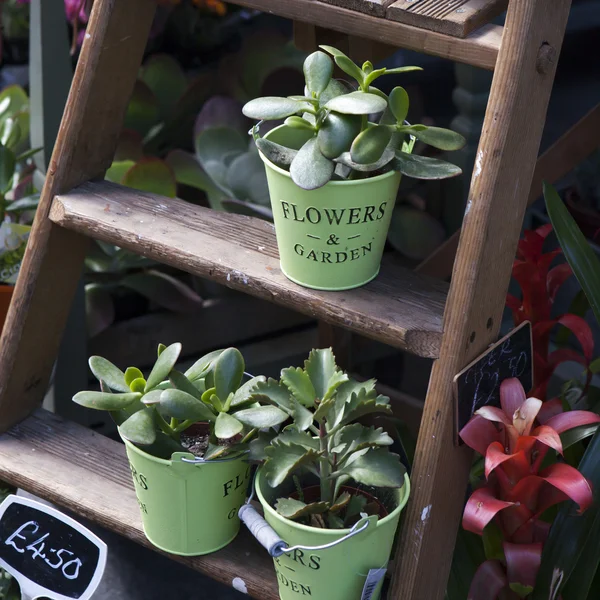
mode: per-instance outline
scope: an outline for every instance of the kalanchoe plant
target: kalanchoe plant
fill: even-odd
[[[263,406],[257,403],[253,393],[257,385],[265,382],[265,377],[255,377],[243,383],[245,365],[241,354],[236,348],[214,351],[199,359],[184,374],[174,368],[182,348],[180,343],[167,346],[159,345],[158,358],[147,379],[136,367],[130,367],[124,372],[104,358],[96,356],[89,358],[90,368],[100,382],[101,391],[83,391],[76,394],[72,400],[85,407],[109,411],[118,425],[121,436],[144,449],[150,454],[169,457],[172,452],[185,452],[180,435],[197,422],[206,422],[210,424],[209,444],[203,458],[214,459],[245,450],[247,444],[260,430],[273,427],[288,419],[288,413],[270,404]]]
[[[351,488],[344,489],[344,485],[352,483],[381,488],[401,488],[404,482],[405,469],[398,457],[387,449],[393,442],[392,438],[380,428],[368,427],[355,422],[358,418],[371,413],[391,413],[389,398],[377,394],[374,380],[359,382],[351,379],[337,367],[332,349],[312,350],[303,367],[282,369],[280,382],[270,379],[255,386],[255,399],[271,403],[293,418],[293,423],[287,426],[272,440],[262,435],[251,443],[251,457],[265,459],[264,470],[267,483],[274,488],[293,477],[298,490],[295,498],[278,498],[275,508],[283,517],[304,522],[312,526],[337,529],[350,526],[360,518],[360,513],[378,514],[378,505]],[[320,483],[320,496],[315,502],[306,498],[297,475],[315,475]]]
[[[420,69],[416,67],[387,68],[375,69],[368,60],[361,68],[339,50],[329,46],[319,46],[332,55],[338,67],[356,81],[358,89],[332,78],[335,64],[325,52],[317,51],[307,57],[304,63],[305,87],[304,95],[285,97],[265,97],[252,100],[243,107],[245,116],[262,121],[285,119],[286,126],[306,130],[312,134],[299,150],[288,148],[258,136],[258,126],[253,129],[257,146],[266,157],[279,167],[289,170],[292,179],[299,187],[309,190],[321,187],[333,179],[358,179],[396,170],[407,176],[422,179],[442,179],[458,175],[462,171],[456,166],[438,159],[411,155],[415,138],[442,150],[457,150],[466,143],[462,136],[450,130],[406,123],[409,106],[409,95],[403,87],[395,87],[388,96],[372,84],[384,74],[394,74]]]

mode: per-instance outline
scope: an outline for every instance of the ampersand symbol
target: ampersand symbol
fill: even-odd
[[[339,245],[339,237],[338,237],[334,234],[330,234],[329,238],[326,243],[328,244],[326,245]]]

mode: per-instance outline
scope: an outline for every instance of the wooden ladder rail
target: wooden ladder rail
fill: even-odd
[[[47,218],[54,196],[93,178],[102,177],[112,162],[126,109],[130,98],[146,44],[155,10],[155,3],[150,0],[97,0],[94,5],[69,97],[48,171],[27,249],[0,341],[0,431],[4,431],[31,413],[39,404],[46,388],[76,287],[82,271],[88,238],[55,225]]]
[[[460,523],[472,454],[466,447],[454,447],[453,399],[452,381],[455,374],[497,338],[513,263],[535,166],[557,63],[565,32],[571,0],[511,0],[509,7],[480,142],[444,317],[444,329],[440,357],[434,363],[423,413],[411,479],[412,491],[398,542],[390,600],[442,600],[446,589],[456,535]]]

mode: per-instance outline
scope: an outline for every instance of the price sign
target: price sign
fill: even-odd
[[[525,322],[496,343],[489,347],[487,351],[461,371],[454,379],[455,413],[455,430],[456,442],[459,442],[458,433],[467,423],[476,411],[483,406],[495,406],[500,407],[500,385],[504,379],[513,378],[519,378],[527,394],[533,387],[533,360],[531,323]]]
[[[86,600],[91,598],[101,579],[105,568],[107,551],[105,543],[79,523],[55,509],[30,499],[11,495],[0,506],[0,565],[16,578],[20,586],[23,600],[32,600],[43,597],[53,600]]]

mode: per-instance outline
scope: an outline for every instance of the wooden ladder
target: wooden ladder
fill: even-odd
[[[237,0],[239,4],[352,36],[351,40],[369,39],[495,70],[492,87],[450,284],[385,263],[380,276],[365,288],[341,293],[318,292],[293,285],[280,272],[273,226],[245,216],[220,213],[102,181],[110,166],[156,8],[152,0],[96,0],[13,300],[0,343],[0,430],[0,478],[10,482],[146,545],[122,445],[39,409],[83,264],[89,236],[113,244],[408,351],[435,359],[421,424],[412,479],[413,490],[396,551],[390,596],[393,600],[442,600],[466,492],[471,453],[453,444],[452,380],[455,374],[497,338],[513,260],[534,173],[544,121],[571,0],[510,0],[504,28],[489,24],[473,29],[432,23],[454,17],[439,6],[454,4],[480,26],[481,9],[507,4],[497,0],[427,0],[410,12],[399,1],[367,0],[327,3],[310,0]],[[244,580],[250,597],[277,600],[277,585],[270,558],[244,531],[230,546],[212,555],[178,560],[230,585],[236,576]],[[407,11],[413,24],[401,20]],[[415,14],[429,19],[415,22]]]

